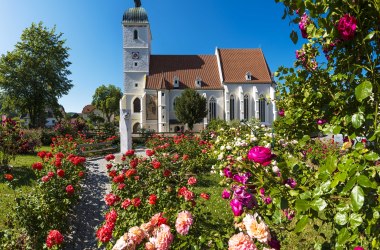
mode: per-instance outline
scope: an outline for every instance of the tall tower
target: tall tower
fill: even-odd
[[[120,137],[121,153],[132,148],[131,133],[132,135],[132,127],[141,127],[145,122],[145,81],[146,77],[149,73],[149,65],[151,50],[151,33],[147,14],[144,8],[142,8],[140,0],[135,0],[135,8],[130,8],[124,13],[122,22],[123,32],[123,63],[124,85],[124,94],[120,102]]]

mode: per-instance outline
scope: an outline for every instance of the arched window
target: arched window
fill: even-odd
[[[235,107],[235,99],[233,95],[231,95],[230,98],[230,120],[234,120],[235,118],[235,113],[234,115]]]
[[[244,119],[247,120],[248,120],[249,116],[249,97],[250,96],[246,95],[244,97]]]
[[[262,95],[260,95],[259,104],[259,118],[261,122],[265,122],[265,118],[266,106],[266,100],[264,96]]]
[[[134,30],[133,37],[133,39],[137,40],[138,38],[138,31],[136,30]]]
[[[210,120],[215,119],[216,119],[216,101],[214,97],[212,97],[209,102],[209,116]]]
[[[133,134],[139,133],[140,126],[140,122],[139,124],[138,122],[134,124],[133,127]]]
[[[173,101],[173,111],[175,111],[175,107],[176,103],[178,97],[175,97]]]
[[[141,102],[140,98],[135,98],[135,100],[133,102],[133,112],[136,113],[141,112]]]

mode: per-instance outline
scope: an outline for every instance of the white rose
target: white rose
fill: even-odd
[[[274,165],[272,168],[273,173],[277,174],[281,171],[280,170],[277,165]]]
[[[228,150],[232,150],[232,148],[229,144],[228,146],[226,146],[227,151]]]

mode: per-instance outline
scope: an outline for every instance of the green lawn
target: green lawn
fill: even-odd
[[[40,158],[34,155],[17,155],[15,160],[11,160],[10,165],[13,166],[10,170],[6,170],[0,169],[1,175],[5,173],[10,173],[15,177],[11,184],[15,187],[14,191],[7,183],[4,178],[0,178],[0,228],[4,227],[8,220],[7,219],[9,214],[13,209],[15,203],[15,199],[17,196],[17,192],[21,192],[25,193],[30,192],[32,186],[35,185],[35,175],[31,167],[32,164],[40,160]],[[43,150],[48,150],[50,147],[43,147]]]

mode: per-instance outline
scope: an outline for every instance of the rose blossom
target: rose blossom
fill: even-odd
[[[118,197],[118,196],[111,193],[110,193],[106,195],[104,199],[107,205],[109,206],[113,206],[116,202],[120,201],[120,197]]]
[[[231,195],[231,193],[226,189],[224,189],[222,193],[222,198],[225,199],[229,199]]]
[[[149,156],[151,156],[155,154],[155,151],[153,150],[147,149],[146,151],[146,155]]]
[[[12,174],[4,174],[4,178],[9,181],[12,181],[14,178]]]
[[[43,166],[41,162],[37,162],[32,164],[32,168],[36,170],[42,170]]]
[[[364,250],[364,248],[360,246],[356,246],[356,248],[355,246],[353,250]]]
[[[271,237],[268,226],[262,221],[258,224],[257,218],[259,217],[257,213],[255,213],[254,216],[248,214],[244,217],[243,222],[244,225],[247,231],[247,234],[253,238],[256,238],[259,242],[266,243],[271,239]]]
[[[128,238],[132,240],[135,244],[140,244],[145,237],[145,234],[143,230],[136,226],[135,226],[131,228],[130,228],[128,232]]]
[[[193,223],[193,219],[191,213],[188,211],[183,211],[179,213],[177,217],[175,226],[178,233],[182,235],[187,235],[191,226]]]
[[[297,183],[295,180],[296,179],[290,178],[286,180],[285,185],[286,186],[292,188],[290,189],[294,189],[296,187]]]
[[[209,200],[210,196],[210,195],[205,193],[201,193],[200,196],[202,198],[206,200]]]
[[[125,156],[133,156],[135,153],[135,151],[133,150],[127,150],[125,154]]]
[[[149,201],[148,199],[149,204],[154,205],[156,204],[157,200],[157,196],[155,194],[151,194],[149,197]]]
[[[342,17],[341,17],[338,23],[337,28],[340,35],[343,40],[346,41],[353,39],[355,35],[355,32],[357,28],[357,22],[355,17],[348,15],[350,14],[346,14]]]
[[[64,239],[62,234],[57,230],[51,230],[48,235],[46,240],[46,244],[48,248],[52,248],[54,245],[58,245],[62,244]]]
[[[64,170],[60,169],[57,170],[57,175],[62,178],[63,178],[65,174]]]
[[[248,153],[248,159],[257,163],[259,163],[265,166],[269,165],[271,161],[274,156],[269,148],[268,148],[261,146],[254,146]]]
[[[228,246],[229,246],[228,250],[255,250],[257,249],[254,243],[250,237],[241,232],[241,233],[233,235],[229,240],[228,242]]]
[[[282,117],[286,114],[285,113],[284,109],[280,109],[278,112],[278,115]]]
[[[131,202],[134,207],[139,207],[141,203],[141,199],[138,197],[136,197],[132,199]]]
[[[150,242],[155,246],[156,250],[168,250],[174,238],[174,237],[170,231],[170,227],[164,224],[162,224],[162,225],[155,229],[153,233],[153,234],[155,237],[150,238]]]
[[[68,185],[66,188],[66,191],[68,195],[70,195],[74,194],[74,189],[72,185]]]
[[[42,182],[46,182],[45,183],[49,181],[50,181],[51,178],[48,176],[44,176],[41,178]]]
[[[188,184],[191,185],[195,185],[197,183],[197,179],[194,177],[190,177],[188,180]]]
[[[123,209],[127,209],[131,204],[131,200],[129,199],[124,200],[121,205],[121,206]]]
[[[223,171],[225,177],[229,178],[233,178],[233,175],[230,169],[228,168],[224,168]]]
[[[243,212],[243,207],[242,202],[241,202],[237,199],[233,199],[230,201],[230,205],[232,210],[234,214],[234,216],[240,216]]]
[[[106,155],[105,158],[106,161],[114,160],[115,158],[116,157],[112,154],[108,154],[110,155]]]

